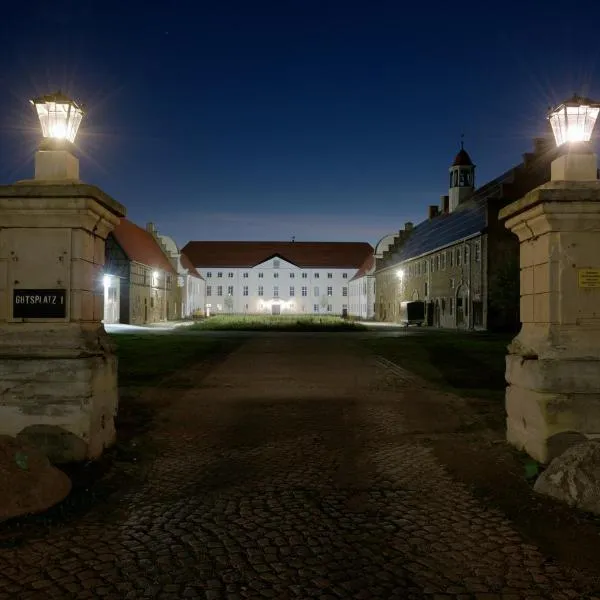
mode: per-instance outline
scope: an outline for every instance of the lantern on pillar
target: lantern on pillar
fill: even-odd
[[[552,181],[589,181],[598,179],[597,160],[590,142],[595,125],[600,112],[600,104],[584,97],[575,95],[570,99],[563,102],[550,111],[548,115],[557,146],[561,150],[561,154],[552,164]]]
[[[68,180],[73,181],[79,179],[79,162],[72,152],[74,142],[84,114],[84,108],[65,95],[59,92],[39,97],[30,101],[35,108],[41,126],[43,138],[35,157],[35,180],[62,182]]]
[[[35,108],[41,125],[43,137],[49,140],[74,142],[76,136],[84,114],[84,109],[74,101],[60,92],[43,96],[34,99],[30,101]]]

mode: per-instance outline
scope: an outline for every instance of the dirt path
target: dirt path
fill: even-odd
[[[109,512],[97,506],[82,517],[13,548],[0,549],[0,598],[196,598],[237,600],[243,598],[469,599],[484,600],[593,598],[594,581],[584,573],[549,558],[501,511],[463,485],[460,469],[444,467],[452,438],[463,426],[467,402],[429,390],[399,370],[363,352],[344,335],[277,335],[252,338],[207,374],[204,368],[185,372],[161,400],[154,399],[152,427],[144,436],[156,452],[146,469],[140,469],[134,484],[113,495]]]

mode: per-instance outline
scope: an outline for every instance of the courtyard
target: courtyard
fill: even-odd
[[[121,393],[117,444],[100,462],[66,467],[75,484],[69,499],[46,513],[0,524],[0,599],[73,598],[193,598],[237,600],[243,598],[471,599],[482,600],[600,598],[598,571],[600,520],[534,495],[530,485],[538,467],[504,444],[503,379],[505,337],[485,334],[454,334],[389,328],[318,332],[202,330],[186,329],[159,332],[129,331],[112,335],[120,358]]]

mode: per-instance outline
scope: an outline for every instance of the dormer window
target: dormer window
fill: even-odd
[[[273,262],[273,268],[277,269],[280,268],[280,260],[276,259]]]

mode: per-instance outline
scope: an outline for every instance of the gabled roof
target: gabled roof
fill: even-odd
[[[198,272],[190,260],[185,254],[181,253],[179,259],[180,257],[180,262],[182,267],[187,270],[190,275],[197,278],[204,279]]]
[[[118,226],[113,230],[112,234],[129,259],[147,266],[163,270],[176,275],[175,269],[152,234],[136,225],[127,219],[122,218]]]
[[[373,254],[370,254],[365,260],[359,269],[350,281],[356,280],[366,275],[372,274],[374,269],[375,263],[375,258]]]
[[[272,257],[277,256],[302,268],[359,268],[367,256],[373,253],[373,249],[370,244],[361,242],[287,242],[223,241],[191,241],[182,249],[182,253],[186,255],[195,267],[253,267]]]

